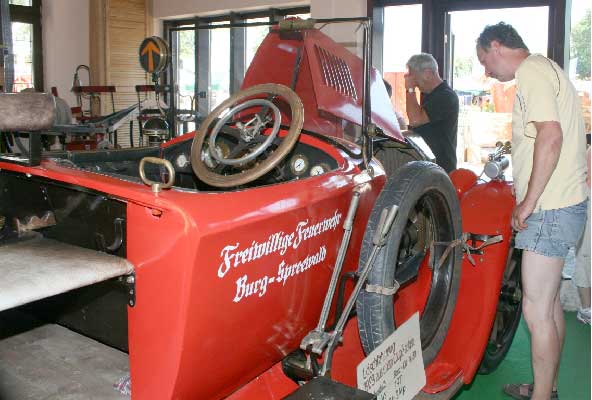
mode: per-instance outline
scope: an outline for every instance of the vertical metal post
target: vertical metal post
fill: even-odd
[[[270,10],[270,14],[269,19],[272,24],[278,23],[280,21],[281,17],[281,16],[279,13],[278,9],[272,8]],[[270,28],[271,30],[271,27]]]
[[[198,51],[198,63],[197,67],[199,71],[197,84],[199,89],[200,102],[198,104],[198,112],[202,115],[208,115],[210,108],[210,70],[209,66],[210,62],[210,30],[195,29],[200,33],[196,36],[196,40]]]
[[[0,0],[0,19],[1,41],[0,62],[4,71],[3,82],[4,92],[10,93],[13,89],[14,75],[14,60],[12,36],[12,29],[10,15],[10,9],[9,0]]]
[[[194,20],[194,75],[194,102],[193,104],[195,108],[193,111],[197,117],[199,114],[200,94],[199,81],[199,77],[200,75],[198,65],[199,67],[199,31],[198,27],[199,23],[199,19],[197,16]]]
[[[384,73],[383,67],[384,39],[384,7],[372,7],[372,19],[373,23],[372,44],[372,51],[373,55],[372,60],[372,65],[378,70]]]
[[[246,27],[232,27],[230,30],[230,91],[231,95],[239,91],[245,72],[245,57],[246,35]],[[231,24],[243,22],[243,18],[234,13],[231,13],[230,20]]]
[[[364,144],[363,148],[364,164],[365,168],[369,170],[369,164],[373,154],[372,141],[369,135],[369,129],[371,122],[371,98],[370,94],[371,74],[372,47],[371,49],[372,29],[372,20],[369,19],[361,23],[364,27],[363,48],[363,76],[362,99],[363,114],[362,127],[362,131]]]
[[[170,83],[168,93],[166,93],[169,106],[168,118],[171,135],[173,137],[177,136],[176,115],[176,93],[175,89],[176,85],[176,72],[174,68],[178,67],[179,43],[173,35],[175,33],[169,29],[168,32],[168,41],[171,47],[175,61],[169,64],[169,74],[170,78],[169,83]],[[163,85],[161,86],[164,88],[167,86]]]
[[[28,147],[29,152],[28,163],[29,166],[36,166],[40,165],[41,161],[42,147],[41,136],[41,132],[29,132],[28,144],[29,148]]]

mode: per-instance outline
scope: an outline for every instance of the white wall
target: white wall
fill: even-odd
[[[81,64],[89,64],[89,0],[46,0],[42,4],[43,53],[44,61],[44,81],[47,92],[53,86],[57,86],[59,95],[73,107],[77,101],[70,91],[75,68]],[[310,5],[312,18],[349,17],[366,15],[366,0],[314,0],[306,1],[242,0],[152,0],[155,20],[155,34],[160,34],[162,20],[198,15],[219,14],[235,11],[255,10],[276,7],[290,7]],[[344,27],[343,37],[351,40],[351,28]],[[86,74],[83,70],[81,76],[84,84],[88,84]],[[334,36],[340,36],[340,33],[327,32]],[[334,37],[339,41],[339,37]]]
[[[70,92],[74,71],[79,64],[89,64],[89,0],[47,0],[42,2],[43,55],[44,67],[44,83],[47,93],[53,85],[58,88],[58,94],[68,102],[70,106],[76,106],[76,97]],[[84,84],[88,84],[86,72],[82,71],[81,76]]]
[[[219,0],[215,1],[207,0],[152,0],[154,17],[158,19],[168,19],[188,17],[199,15],[208,15],[223,14],[232,11],[238,11],[259,10],[269,8],[280,8],[310,5],[313,18],[347,17],[366,16],[367,6],[367,0],[311,0],[289,1],[257,0]]]
[[[153,0],[153,9],[154,17],[162,19],[188,17],[197,15],[222,14],[232,11],[261,10],[260,9],[308,5],[310,1],[284,1],[262,0],[218,0],[214,1],[210,0]]]
[[[311,5],[311,10],[312,18],[332,18],[357,17],[366,16],[367,10],[367,0],[311,0],[310,7]]]
[[[353,17],[366,16],[367,10],[367,0],[315,0],[293,1],[251,0],[220,0],[216,1],[206,0],[152,0],[155,20],[155,34],[162,34],[162,19],[173,19],[190,17],[198,15],[208,15],[223,14],[233,11],[259,10],[273,7],[277,8],[310,5],[312,18]],[[322,31],[353,51],[360,48],[361,33],[354,34],[355,24],[348,24],[337,27],[331,26]]]

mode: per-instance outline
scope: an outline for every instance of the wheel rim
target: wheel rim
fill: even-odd
[[[415,279],[402,288],[394,298],[395,321],[406,321],[415,311],[420,310],[420,329],[422,349],[427,348],[435,337],[446,312],[448,297],[451,291],[452,274],[454,269],[454,258],[451,254],[437,272],[432,270],[428,262],[428,256],[424,257]],[[438,192],[433,190],[425,193],[416,203],[414,207],[425,220],[425,227],[422,233],[417,238],[415,245],[416,250],[422,247],[426,248],[431,241],[440,242],[449,242],[453,240],[451,226],[452,222],[449,216],[448,207],[445,198]],[[443,245],[434,248],[434,260],[438,260],[445,249]],[[407,252],[407,249],[400,247],[400,251]]]
[[[520,281],[520,269],[515,259],[510,259],[511,274],[503,279],[494,323],[486,350],[489,356],[493,357],[501,351],[504,351],[505,345],[513,338],[514,332],[513,327],[517,324],[520,317],[521,300],[522,296]]]

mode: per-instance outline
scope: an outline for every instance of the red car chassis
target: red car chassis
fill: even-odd
[[[519,288],[512,286],[510,217],[514,202],[510,185],[501,176],[484,183],[468,170],[456,170],[449,177],[428,161],[415,144],[401,134],[380,76],[370,68],[365,90],[363,61],[316,29],[293,27],[285,32],[275,27],[262,43],[244,79],[243,90],[270,83],[291,89],[302,103],[301,120],[295,142],[273,167],[250,181],[224,187],[213,185],[194,175],[197,163],[224,179],[242,179],[245,170],[258,168],[257,161],[250,160],[235,167],[223,168],[208,156],[224,158],[234,141],[219,147],[207,138],[212,127],[205,122],[197,133],[187,134],[156,147],[85,152],[47,152],[35,166],[30,155],[0,155],[0,218],[0,251],[35,236],[127,260],[134,270],[126,280],[129,305],[120,305],[127,314],[127,334],[121,347],[129,353],[132,399],[280,399],[300,388],[298,382],[286,373],[286,360],[299,350],[302,339],[317,325],[344,235],[344,227],[354,192],[360,197],[339,279],[341,300],[333,301],[328,323],[334,323],[341,303],[352,291],[364,257],[365,235],[372,235],[369,223],[378,200],[389,202],[383,189],[401,187],[398,178],[413,170],[428,177],[436,173],[456,197],[441,202],[440,187],[427,185],[412,209],[416,218],[433,227],[442,208],[465,234],[449,239],[458,241],[441,268],[449,268],[449,278],[436,282],[433,242],[414,238],[409,248],[421,257],[400,289],[389,297],[397,326],[419,310],[422,332],[431,326],[440,339],[425,364],[427,383],[417,398],[448,398],[474,377],[487,353],[494,354],[510,328],[498,304],[512,298],[519,308]],[[358,334],[365,293],[358,302],[358,315],[351,314],[332,360],[331,379],[356,388],[356,367],[368,352]],[[285,102],[277,106],[281,121],[276,141],[286,140],[299,115]],[[369,143],[359,146],[365,140],[401,162],[395,167],[384,161],[363,157]],[[376,131],[372,136],[362,132],[365,94],[371,100],[372,110],[368,117]],[[171,167],[142,164],[144,182],[155,181],[153,187],[142,183],[137,169],[146,156],[169,161]],[[446,303],[452,305],[448,316],[430,301],[439,284]],[[35,227],[19,229],[23,221],[49,212],[54,218]],[[238,108],[226,126],[236,126],[249,111]],[[246,96],[275,103],[279,93]],[[163,191],[158,184],[175,176],[173,188]],[[405,226],[406,215],[400,210],[393,226]],[[494,236],[502,240],[479,250],[473,250]],[[406,176],[409,191],[423,183]],[[98,320],[109,326],[109,315],[100,314]],[[94,334],[74,325],[74,329],[95,338]],[[394,254],[401,255],[405,234]],[[423,212],[423,203],[432,204],[431,212]],[[274,151],[267,150],[262,156],[272,158]],[[435,314],[441,321],[428,321]],[[4,129],[18,130],[14,124]]]

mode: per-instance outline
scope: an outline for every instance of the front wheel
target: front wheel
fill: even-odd
[[[509,251],[505,270],[498,301],[496,316],[485,352],[478,372],[481,374],[489,374],[495,371],[504,358],[510,348],[521,318],[521,304],[522,300],[521,279],[521,251],[516,249],[511,245]]]

